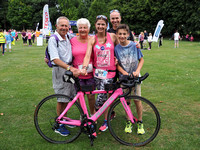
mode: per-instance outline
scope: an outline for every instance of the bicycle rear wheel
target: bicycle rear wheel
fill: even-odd
[[[149,101],[146,99],[142,97],[136,96],[130,96],[125,98],[127,102],[129,102],[127,100],[130,100],[130,106],[133,116],[137,118],[135,120],[139,119],[138,118],[135,102],[137,103],[137,104],[141,102],[142,104],[142,115],[142,119],[145,133],[141,135],[137,135],[137,123],[132,124],[132,133],[125,133],[125,128],[127,120],[126,113],[122,104],[120,100],[117,100],[112,106],[109,111],[108,116],[108,127],[111,134],[117,141],[125,145],[132,146],[143,146],[147,144],[153,140],[157,135],[159,131],[161,122],[159,113],[155,106]],[[115,118],[111,120],[111,114],[113,110],[114,110],[116,114]]]
[[[70,134],[67,136],[63,136],[55,132],[55,127],[57,127],[60,125],[56,122],[57,116],[58,118],[56,111],[57,103],[57,99],[60,98],[71,100],[68,96],[59,94],[53,94],[55,95],[51,95],[45,98],[37,105],[34,115],[34,120],[35,126],[38,132],[43,138],[49,142],[54,143],[68,143],[73,141],[77,138],[78,138],[81,133],[81,128],[79,127],[70,128],[65,125],[65,128],[70,131]],[[75,120],[80,120],[80,117],[83,113],[83,111],[79,104],[76,101],[67,112],[67,117],[68,117]]]

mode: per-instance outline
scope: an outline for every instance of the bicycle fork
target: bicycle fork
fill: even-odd
[[[128,103],[123,96],[122,98],[121,96],[120,100],[124,108],[126,113],[130,120],[134,125],[135,121],[136,123],[138,119],[134,116],[133,115]]]

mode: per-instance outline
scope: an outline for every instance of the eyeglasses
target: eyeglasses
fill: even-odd
[[[116,12],[121,13],[116,9],[112,10],[111,9],[110,14],[113,12]]]
[[[99,15],[95,18],[98,19],[102,18],[107,20],[107,17],[103,15]]]

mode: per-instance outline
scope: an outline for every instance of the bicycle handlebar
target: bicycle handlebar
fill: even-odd
[[[120,80],[115,83],[116,84],[118,84],[120,88],[120,84],[124,86],[123,88],[125,89],[129,88],[129,92],[126,93],[121,96],[125,96],[127,95],[131,92],[131,88],[135,86],[135,84],[140,83],[141,83],[141,81],[145,80],[149,75],[149,73],[145,73],[142,77],[134,77],[132,74],[129,76],[126,75],[121,78]],[[79,78],[76,78],[74,77],[72,72],[70,71],[66,71],[64,75],[63,76],[63,81],[65,82],[69,82],[77,85],[78,91],[80,90]]]
[[[137,83],[141,83],[141,81],[145,80],[149,75],[149,73],[145,73],[142,77],[134,77],[133,75],[127,76],[123,76],[123,77],[122,79],[118,81],[120,85],[121,83],[124,87],[121,88],[126,89],[128,88],[128,92],[125,93],[119,96],[119,97],[123,97],[127,96],[131,93],[131,89],[133,86],[134,88]]]
[[[126,87],[128,88],[129,87],[134,87],[135,85],[135,83],[141,83],[141,81],[145,80],[149,75],[149,73],[145,73],[142,77],[135,77],[131,75],[129,76],[123,76],[121,80],[119,80],[120,84],[121,84]]]

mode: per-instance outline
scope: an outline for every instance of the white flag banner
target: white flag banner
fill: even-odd
[[[38,31],[39,23],[38,21],[36,28],[36,31]]]
[[[49,12],[48,5],[46,4],[43,9],[43,35],[47,35],[49,32],[49,26],[48,28],[50,20],[49,17]]]
[[[157,25],[156,29],[154,33],[152,41],[153,41],[157,42],[161,31],[164,25],[163,22],[165,21],[161,20],[160,20]]]

